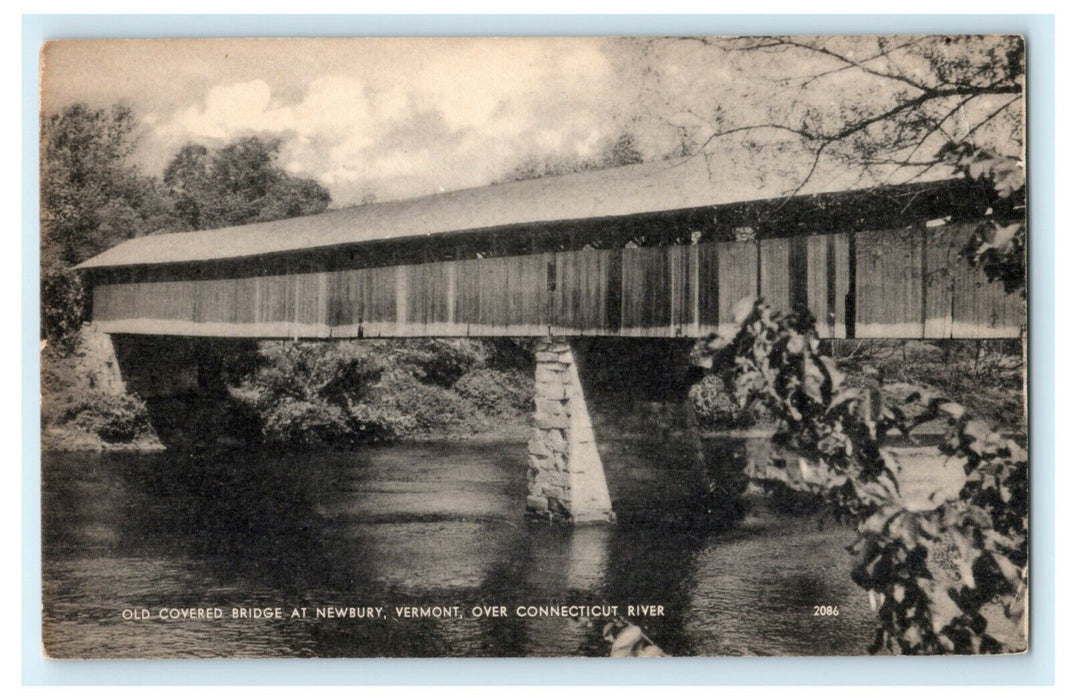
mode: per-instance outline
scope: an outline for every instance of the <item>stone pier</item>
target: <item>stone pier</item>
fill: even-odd
[[[528,445],[529,457],[527,510],[533,516],[576,523],[607,523],[615,520],[605,476],[572,347],[567,340],[548,339],[539,342],[535,355],[535,410],[533,434]]]

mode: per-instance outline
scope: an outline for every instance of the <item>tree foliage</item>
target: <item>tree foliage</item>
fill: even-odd
[[[362,415],[356,407],[370,384],[378,379],[383,370],[383,363],[369,348],[358,343],[311,343],[267,342],[259,344],[257,369],[247,379],[241,393],[248,396],[261,420],[265,439],[279,443],[303,446],[348,443],[381,438],[382,421]]]
[[[1021,108],[1024,85],[1024,41],[1018,36],[926,36],[760,37],[735,39],[726,46],[727,53],[759,58],[777,92],[765,104],[759,118],[740,121],[724,107],[717,108],[710,119],[712,130],[705,144],[732,133],[767,131],[798,141],[811,155],[811,163],[802,173],[810,176],[822,158],[830,157],[880,178],[904,170],[915,177],[946,163],[942,150],[947,143],[967,143],[1018,158],[1022,157],[1023,131]],[[738,66],[755,65],[740,57]]]
[[[136,121],[131,109],[121,105],[97,109],[79,103],[41,119],[41,266],[42,336],[53,342],[66,342],[81,325],[85,301],[81,280],[68,268],[128,238],[143,235],[171,223],[169,201],[153,179],[143,174],[128,161],[135,144]]]
[[[130,109],[120,105],[105,109],[92,109],[83,104],[75,104],[44,119],[41,126],[41,206],[43,262],[47,265],[73,265],[125,239],[145,234],[168,223],[169,204],[152,179],[128,162],[135,144],[135,117]]]
[[[1027,296],[1027,257],[1025,209],[1026,187],[1023,163],[1018,159],[976,147],[968,143],[948,143],[942,150],[942,156],[953,164],[955,170],[966,178],[986,184],[994,190],[997,196],[995,205],[979,225],[962,251],[963,255],[974,265],[982,269],[990,281],[1000,282],[1007,293]]]
[[[330,204],[330,195],[320,184],[310,179],[290,176],[277,163],[281,141],[247,137],[212,151],[199,144],[188,144],[180,149],[164,169],[163,182],[174,199],[175,212],[185,228],[193,230],[208,229],[320,213]]]
[[[634,135],[629,132],[625,132],[616,138],[605,143],[598,154],[589,158],[563,157],[547,157],[541,158],[530,156],[503,176],[497,183],[527,180],[563,175],[578,172],[629,165],[642,162],[645,158],[637,145]]]
[[[1000,652],[1022,641],[1027,599],[1028,453],[947,398],[914,391],[904,403],[920,404],[923,410],[908,412],[880,391],[845,386],[833,359],[821,354],[811,315],[803,309],[783,316],[758,299],[732,338],[711,337],[706,348],[715,355],[711,366],[731,389],[741,407],[759,404],[778,422],[773,441],[776,451],[768,464],[751,466],[748,471],[755,482],[818,496],[833,517],[857,525],[858,540],[848,549],[856,556],[852,579],[868,592],[878,625],[870,652],[886,649],[908,654]],[[900,466],[886,439],[893,428],[908,436],[912,426],[935,418],[945,419],[948,428],[939,450],[962,467],[967,479],[956,496],[925,510],[907,507],[899,489]],[[941,552],[953,565],[937,560]]]

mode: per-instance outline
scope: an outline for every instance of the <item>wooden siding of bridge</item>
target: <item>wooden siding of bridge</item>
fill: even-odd
[[[167,280],[95,285],[93,318],[107,332],[230,337],[337,337],[613,335],[656,337],[700,337],[730,324],[739,299],[759,293],[780,309],[804,303],[815,315],[821,336],[845,338],[851,329],[846,306],[853,276],[855,288],[854,337],[1017,337],[1024,322],[1024,304],[963,262],[957,253],[971,229],[963,225],[924,230],[914,229],[854,234],[855,268],[851,273],[850,234],[616,249],[590,249],[323,272],[313,272],[220,279]]]

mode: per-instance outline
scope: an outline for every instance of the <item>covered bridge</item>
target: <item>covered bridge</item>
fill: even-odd
[[[814,314],[825,337],[1017,337],[1024,323],[1024,305],[968,265],[957,253],[993,200],[994,193],[958,178],[850,191],[844,182],[810,183],[806,195],[767,198],[784,190],[697,157],[638,164],[327,211],[318,215],[205,231],[154,235],[128,240],[79,265],[92,285],[92,319],[108,333],[247,338],[586,335],[668,337],[701,337],[731,320],[731,308],[743,297],[761,295],[781,309],[804,303]]]

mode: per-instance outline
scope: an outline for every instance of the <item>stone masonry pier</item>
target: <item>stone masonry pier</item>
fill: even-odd
[[[568,340],[541,340],[536,348],[535,391],[535,410],[533,434],[528,445],[529,458],[527,511],[534,516],[577,523],[613,522],[614,517],[604,470],[598,450],[573,350]]]

